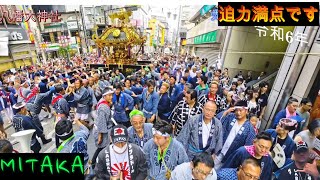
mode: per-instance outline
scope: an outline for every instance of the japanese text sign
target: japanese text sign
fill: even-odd
[[[241,2],[218,2],[218,25],[221,26],[280,26],[319,26],[319,2],[245,2],[247,3]]]
[[[0,9],[2,13],[0,16],[0,24],[4,24],[4,20],[9,23],[13,23],[15,22],[19,23],[23,22],[27,22],[31,20],[35,22],[38,20],[40,22],[48,22],[46,21],[53,22],[60,22],[61,20],[60,16],[62,15],[56,11],[46,12],[45,10],[36,12],[26,12],[22,10],[9,11],[1,5],[0,8]]]

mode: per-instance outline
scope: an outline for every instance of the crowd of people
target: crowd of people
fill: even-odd
[[[35,153],[41,152],[41,144],[52,142],[51,138],[47,139],[39,117],[41,110],[45,111],[49,119],[54,115],[55,131],[55,142],[57,153],[83,153],[87,179],[123,179],[143,180],[147,179],[164,180],[168,179],[177,180],[188,179],[207,180],[236,180],[259,179],[263,180],[280,179],[309,180],[320,178],[316,166],[316,144],[320,135],[320,119],[310,119],[310,111],[313,103],[307,98],[303,98],[300,103],[295,98],[290,97],[286,108],[277,113],[269,130],[261,130],[260,125],[268,103],[268,82],[260,81],[258,87],[246,86],[253,78],[250,72],[246,78],[240,72],[233,78],[229,77],[227,68],[222,70],[214,67],[208,67],[208,60],[189,56],[162,56],[158,54],[150,58],[151,64],[131,74],[124,74],[118,69],[110,70],[86,68],[86,63],[91,62],[93,57],[85,59],[77,55],[68,61],[57,59],[47,64],[31,66],[2,74],[1,83],[0,109],[13,126],[16,132],[31,129],[36,130],[32,137],[31,150]],[[4,120],[0,115],[0,152],[13,152],[12,144],[7,140],[8,136],[3,126]],[[93,136],[96,147],[86,146],[89,135]],[[90,160],[87,148],[95,148],[95,152]],[[265,75],[261,74],[259,80]]]

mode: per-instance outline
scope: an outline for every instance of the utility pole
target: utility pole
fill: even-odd
[[[85,42],[85,48],[87,52],[88,50],[88,45],[87,47],[88,42],[87,39],[86,26],[84,18],[85,14],[83,11],[83,7],[84,6],[80,5],[80,15],[82,22],[83,29]]]
[[[29,27],[29,31],[27,33],[30,38],[31,36],[29,35],[34,34],[33,38],[34,44],[36,49],[37,59],[36,63],[39,63],[38,55],[38,51],[37,47],[39,47],[39,45],[37,39],[34,37],[36,36],[32,30],[30,25],[28,21],[27,23],[25,20],[23,21],[25,24],[26,22]],[[30,45],[28,46],[29,52],[28,50],[30,58],[32,65],[34,65],[34,62],[32,56],[32,51],[30,47]],[[24,5],[21,5],[21,7],[23,11],[23,14],[26,18],[26,10]]]
[[[104,18],[105,24],[105,28],[107,28],[107,23],[106,10],[104,10]]]
[[[98,35],[97,28],[95,28],[96,26],[96,8],[93,4],[94,12],[93,18],[94,24],[95,33]]]
[[[181,15],[182,7],[180,4],[179,8],[179,12],[178,23],[177,34],[176,39],[177,37],[176,41],[177,45],[176,43],[176,53],[178,53],[180,48],[179,44],[180,40],[180,27],[181,21],[180,23],[181,19]]]
[[[79,24],[78,13],[77,15],[77,10],[75,9],[76,20],[78,32],[78,34],[80,41],[80,56],[83,52],[83,48],[82,43],[81,32],[80,34],[81,30]]]

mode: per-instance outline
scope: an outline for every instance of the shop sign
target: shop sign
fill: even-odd
[[[194,39],[194,44],[212,43],[216,42],[217,31],[212,31],[214,32],[208,32],[210,33],[203,34],[199,36],[196,36]]]
[[[205,5],[201,8],[200,12],[201,16],[205,15],[205,14],[211,10],[211,9],[215,7],[215,5]]]
[[[29,39],[27,34],[25,30],[21,28],[10,28],[6,29],[0,29],[0,31],[4,31],[8,32],[9,36],[9,41],[28,41]]]
[[[77,22],[67,22],[67,26],[69,30],[74,29],[78,29],[78,25]]]

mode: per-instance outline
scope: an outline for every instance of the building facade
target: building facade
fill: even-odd
[[[217,64],[218,61],[223,48],[223,44],[225,39],[226,31],[226,27],[218,26],[217,20],[213,21],[211,18],[211,14],[212,10],[217,6],[213,5],[204,5],[194,14],[189,21],[196,25],[188,31],[186,37],[186,52],[194,56],[200,57],[200,59],[207,58],[210,66]]]
[[[0,56],[0,72],[13,68],[18,68],[34,64],[38,60],[37,56],[34,35],[32,31],[33,25],[29,22],[23,22],[16,19],[12,19],[8,18],[3,18],[0,27],[0,37],[8,37],[8,41],[7,48],[8,52],[6,56]],[[2,12],[8,12],[8,14],[13,14],[18,11],[22,12],[22,10],[29,11],[29,7],[10,5],[12,6],[2,6]],[[2,13],[0,16],[4,16]]]

